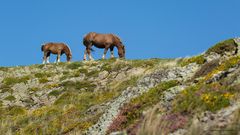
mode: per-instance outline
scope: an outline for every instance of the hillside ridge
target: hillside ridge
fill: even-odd
[[[129,60],[115,59],[65,63],[11,67],[0,67],[0,134],[87,134],[92,135],[119,134],[170,134],[174,135],[193,134],[216,134],[219,132],[224,132],[239,133],[235,125],[240,122],[240,104],[239,99],[240,77],[240,38],[236,38],[223,41],[215,45],[202,54],[187,58],[165,59]]]

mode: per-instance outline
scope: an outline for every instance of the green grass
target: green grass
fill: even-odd
[[[106,90],[101,90],[93,92],[96,86],[91,82],[86,81],[78,82],[74,82],[68,81],[61,84],[59,86],[63,87],[63,90],[54,90],[47,95],[50,96],[54,96],[58,99],[50,106],[45,106],[32,110],[25,111],[25,108],[20,107],[12,108],[0,108],[0,122],[3,124],[0,124],[0,132],[1,134],[5,133],[10,130],[12,134],[22,134],[26,135],[39,134],[66,134],[71,132],[78,131],[82,132],[89,128],[92,125],[96,123],[98,119],[101,115],[103,110],[98,110],[88,114],[88,109],[93,106],[97,106],[101,104],[109,101],[118,96],[124,90],[129,86],[133,86],[136,84],[138,77],[133,77],[125,81],[117,83],[114,83],[114,86],[109,86],[110,89]],[[34,88],[30,91],[38,91],[38,88]]]
[[[49,96],[53,96],[57,97],[63,92],[59,90],[54,90],[47,95]]]
[[[8,77],[3,79],[5,80],[1,81],[6,85],[13,85],[19,83],[27,83],[27,82],[30,78],[30,76],[26,76],[22,77]]]
[[[164,59],[166,60],[160,59],[148,59],[146,60],[132,60],[128,62],[130,62],[132,67],[143,67],[144,68],[153,67],[163,61],[167,61],[171,59]]]
[[[194,86],[191,86],[183,91],[183,92],[176,97],[173,105],[174,107],[174,112],[181,112],[179,113],[186,112],[191,114],[192,113],[198,113],[206,111],[210,111],[214,112],[227,106],[230,105],[230,101],[234,94],[233,92],[229,91],[230,88],[220,85],[219,83],[205,84],[200,83]]]
[[[0,71],[7,72],[8,70],[8,68],[6,67],[0,67]]]
[[[71,70],[76,69],[77,69],[83,66],[83,63],[81,62],[72,62],[74,63],[69,63],[71,64],[67,65],[67,69],[73,69]]]
[[[13,101],[16,99],[14,96],[10,95],[6,97],[5,96],[4,100],[7,100],[12,102]]]
[[[42,84],[49,82],[48,78],[46,77],[42,77],[44,78],[39,78],[39,83],[43,83]]]
[[[0,88],[0,93],[4,93],[7,92],[12,93],[13,91],[11,88],[11,86],[4,84],[2,84]]]
[[[180,62],[180,66],[182,66],[182,67],[191,64],[189,63],[193,63],[200,64],[200,65],[205,63],[206,61],[206,60],[203,55],[198,55],[200,56],[195,56],[190,58],[186,58],[181,61]]]
[[[44,72],[42,73],[37,73],[36,72],[35,77],[38,78],[50,77],[54,75],[54,73],[50,72]]]
[[[65,90],[68,90],[81,91],[79,90],[84,89],[86,91],[93,91],[96,86],[96,85],[91,82],[85,81],[71,82],[73,81],[67,81],[61,84],[61,86],[63,86]]]

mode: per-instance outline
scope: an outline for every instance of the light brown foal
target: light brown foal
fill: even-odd
[[[43,64],[48,63],[49,63],[49,58],[51,53],[53,54],[57,54],[57,58],[56,62],[60,62],[60,57],[63,53],[64,54],[67,56],[67,61],[70,62],[72,57],[72,54],[70,49],[66,44],[62,43],[58,43],[48,42],[50,43],[43,44],[41,48],[41,49],[44,53],[43,62]]]

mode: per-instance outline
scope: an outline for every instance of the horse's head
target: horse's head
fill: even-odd
[[[125,47],[126,46],[122,45],[118,48],[118,52],[119,58],[125,58]]]

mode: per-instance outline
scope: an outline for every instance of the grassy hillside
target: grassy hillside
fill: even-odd
[[[24,66],[20,67],[0,67],[0,134],[22,134],[26,135],[39,134],[47,135],[58,134],[109,134],[118,132],[120,134],[171,134],[218,134],[220,128],[231,131],[225,131],[234,134],[238,132],[235,128],[237,123],[240,123],[240,105],[239,101],[240,79],[240,59],[238,47],[238,39],[231,39],[218,43],[212,47],[203,54],[189,58],[173,59],[126,60],[120,60],[114,59],[83,62],[62,63],[56,64]]]

